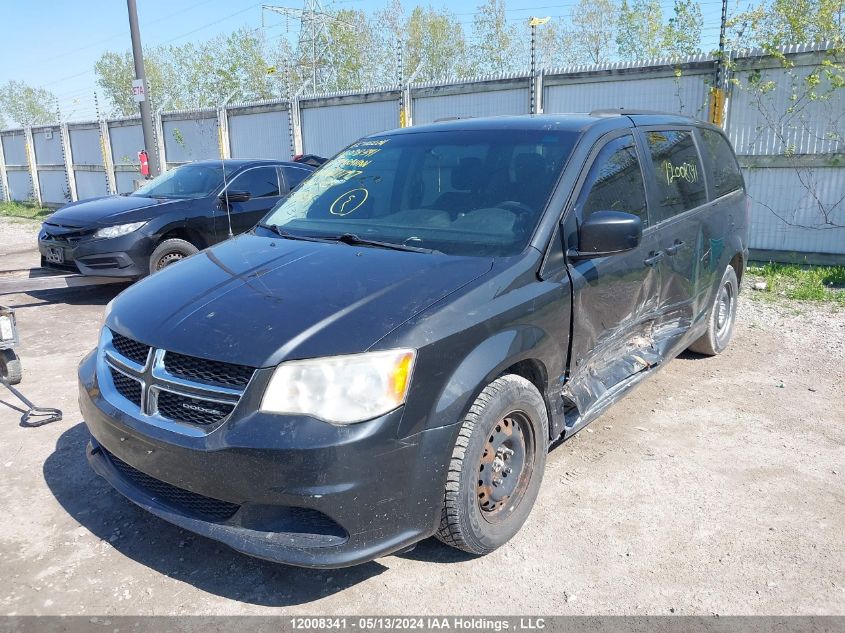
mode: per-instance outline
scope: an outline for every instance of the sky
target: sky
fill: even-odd
[[[96,88],[94,63],[107,50],[124,51],[131,47],[126,4],[123,0],[0,0],[0,23],[3,27],[0,37],[0,85],[15,79],[52,91],[59,100],[64,121],[96,119],[93,95]],[[144,46],[200,41],[244,27],[262,28],[262,3],[249,0],[137,0],[141,37]],[[508,22],[523,23],[532,15],[549,16],[566,20],[578,0],[511,0],[506,4]],[[469,35],[474,13],[481,0],[404,0],[403,5],[408,13],[417,3],[452,10]],[[721,0],[699,0],[704,18],[702,50],[708,51],[717,48]],[[292,19],[287,26],[283,16],[266,13],[264,27],[267,38],[294,34],[298,26]],[[360,8],[369,13],[386,5],[388,0],[322,0],[325,9]],[[265,0],[266,4],[302,8],[302,0],[273,1]],[[671,12],[672,0],[662,0],[665,20]]]

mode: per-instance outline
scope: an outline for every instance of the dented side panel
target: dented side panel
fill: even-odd
[[[573,292],[573,329],[569,379],[564,387],[563,395],[583,413],[596,403],[606,392],[630,376],[658,364],[662,358],[659,337],[659,306],[661,273],[660,266],[648,265],[645,261],[657,248],[658,239],[653,231],[647,231],[638,247],[627,253],[573,263],[570,269]]]

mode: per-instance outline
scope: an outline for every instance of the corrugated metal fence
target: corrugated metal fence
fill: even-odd
[[[726,128],[740,158],[753,201],[751,247],[759,250],[845,255],[845,89],[830,91],[830,98],[794,102],[795,89],[829,56],[825,46],[783,48],[791,64],[787,66],[758,50],[736,57]],[[294,154],[309,153],[330,156],[361,136],[400,126],[400,99],[405,99],[408,124],[418,125],[447,118],[529,113],[531,81],[527,75],[509,75],[354,92],[304,96],[292,100],[233,105],[218,109],[159,113],[155,119],[161,162],[167,168],[203,158],[291,158]],[[131,192],[137,175],[137,153],[143,144],[139,118],[128,118],[3,131],[0,135],[0,198],[18,200],[32,199],[50,206],[103,194]],[[715,59],[706,55],[683,59],[544,70],[539,73],[534,97],[544,113],[580,112],[619,107],[675,112],[703,119],[708,115],[710,89],[715,75]]]

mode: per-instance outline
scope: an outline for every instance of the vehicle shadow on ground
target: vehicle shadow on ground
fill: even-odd
[[[105,305],[132,284],[122,282],[118,283],[100,285],[54,289],[32,290],[16,295],[20,297],[32,298],[32,302],[21,302],[8,304],[10,308],[18,309],[58,303],[69,305]]]
[[[47,484],[59,503],[79,523],[122,554],[155,571],[215,595],[256,605],[280,607],[304,604],[331,595],[386,571],[386,567],[374,562],[346,569],[314,570],[286,566],[248,557],[214,541],[193,534],[170,524],[138,508],[115,491],[89,468],[85,455],[85,448],[90,436],[83,423],[78,423],[59,436],[54,452],[44,462],[43,473]]]

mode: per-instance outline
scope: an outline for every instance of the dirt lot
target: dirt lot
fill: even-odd
[[[0,302],[17,308],[25,377],[21,387],[33,401],[64,409],[64,421],[40,428],[21,428],[15,400],[0,392],[0,577],[1,614],[426,614],[845,614],[845,312],[792,303],[765,304],[743,294],[736,337],[729,351],[714,360],[682,356],[574,438],[551,452],[540,497],[527,525],[511,543],[486,558],[469,558],[428,540],[409,553],[346,570],[310,571],[253,560],[205,538],[195,537],[137,509],[91,472],[83,456],[87,435],[76,405],[76,364],[96,342],[104,307],[121,285],[0,296]],[[0,270],[35,266],[34,224],[0,220]],[[0,280],[20,275],[0,272]]]

